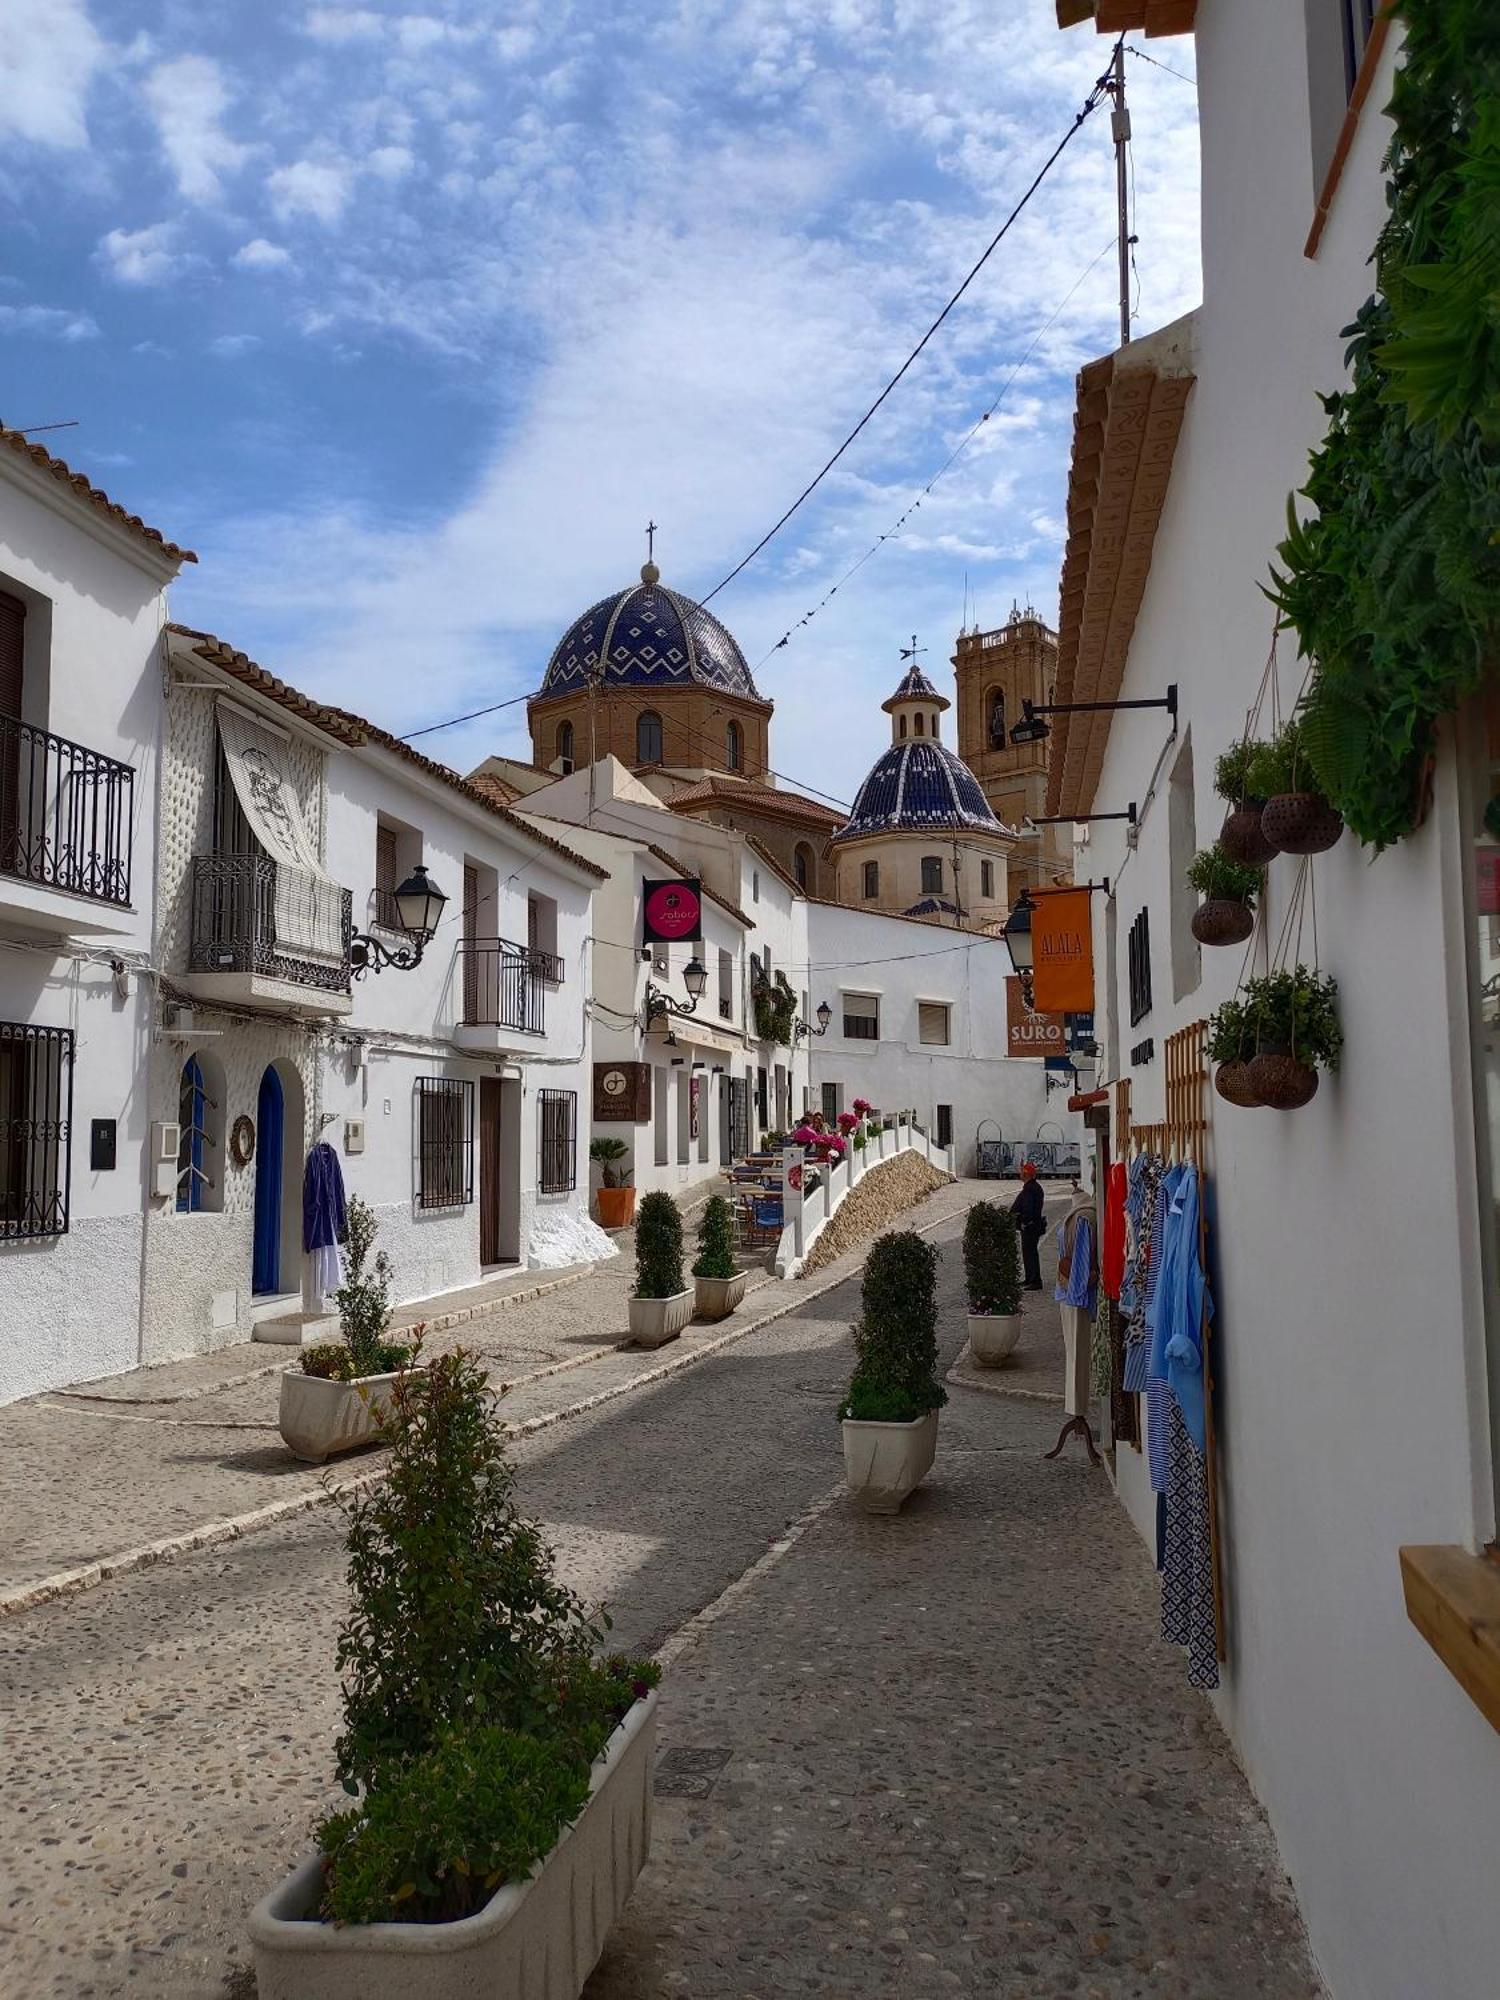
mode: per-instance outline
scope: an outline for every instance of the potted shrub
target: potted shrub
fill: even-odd
[[[1335,845],[1343,830],[1343,819],[1315,784],[1312,768],[1302,741],[1301,724],[1295,716],[1285,724],[1271,743],[1258,746],[1249,768],[1248,781],[1265,799],[1260,822],[1263,835],[1276,851],[1301,855],[1323,852]]]
[[[282,1374],[278,1420],[281,1437],[297,1459],[321,1465],[330,1454],[374,1441],[400,1371],[412,1364],[420,1344],[420,1328],[412,1341],[388,1340],[392,1265],[383,1249],[371,1256],[378,1228],[372,1209],[357,1196],[348,1201],[344,1284],[332,1294],[340,1319],[342,1339],[303,1350],[300,1369]]]
[[[1283,968],[1245,984],[1244,1005],[1255,1035],[1256,1051],[1249,1064],[1249,1079],[1261,1103],[1275,1109],[1299,1108],[1310,1100],[1318,1088],[1318,1066],[1337,1071],[1342,1047],[1342,1033],[1338,1018],[1336,980],[1298,965],[1294,970]]]
[[[997,1203],[979,1202],[970,1208],[964,1228],[963,1251],[968,1307],[967,1324],[970,1352],[978,1366],[997,1366],[1009,1356],[1018,1342],[1021,1326],[1021,1274],[1017,1226],[1009,1210]]]
[[[947,1396],[936,1376],[937,1355],[935,1282],[938,1253],[915,1232],[898,1232],[879,1237],[871,1247],[863,1275],[860,1319],[853,1330],[857,1358],[848,1393],[839,1409],[847,1482],[859,1506],[873,1513],[893,1514],[926,1475],[935,1454],[939,1410]]]
[[[249,1919],[259,2000],[458,2000],[480,1993],[579,1995],[649,1852],[657,1671],[653,1663],[600,1656],[600,1632],[552,1573],[552,1555],[534,1525],[517,1516],[498,1402],[475,1358],[458,1350],[400,1378],[383,1430],[391,1448],[390,1476],[347,1508],[350,1608],[337,1643],[345,1722],[337,1744],[337,1776],[355,1801],[317,1827],[317,1851],[257,1907]]]
[[[620,1170],[619,1163],[630,1155],[631,1148],[617,1137],[601,1137],[591,1141],[588,1157],[601,1168],[601,1185],[596,1195],[597,1215],[602,1228],[611,1229],[628,1227],[635,1216],[636,1190],[630,1184],[633,1169]]]
[[[694,1291],[683,1284],[682,1223],[676,1203],[663,1191],[648,1192],[640,1204],[636,1234],[636,1284],[629,1301],[629,1328],[631,1340],[639,1346],[655,1348],[679,1336],[693,1315]]]
[[[1203,899],[1190,922],[1193,935],[1204,946],[1221,946],[1245,941],[1253,931],[1255,898],[1262,884],[1259,871],[1232,858],[1220,844],[1197,854],[1187,870],[1187,880]]]
[[[1250,791],[1249,776],[1256,755],[1264,746],[1247,738],[1241,740],[1222,753],[1216,761],[1214,783],[1215,791],[1231,807],[1220,834],[1219,843],[1226,854],[1243,865],[1256,868],[1264,866],[1276,852],[1261,831],[1260,821],[1264,800]]]
[[[707,1202],[698,1232],[698,1256],[693,1267],[696,1319],[710,1322],[721,1320],[732,1314],[744,1297],[748,1274],[737,1267],[734,1249],[732,1209],[724,1196],[714,1195]]]
[[[1242,1000],[1235,998],[1224,1003],[1211,1015],[1208,1025],[1207,1053],[1210,1061],[1215,1064],[1214,1085],[1216,1092],[1228,1102],[1242,1108],[1257,1108],[1261,1102],[1250,1079],[1250,1062],[1255,1052],[1254,1025]]]

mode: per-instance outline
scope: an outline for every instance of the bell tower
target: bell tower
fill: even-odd
[[[978,781],[996,817],[1021,832],[1010,861],[1010,881],[1014,891],[1071,874],[1072,850],[1066,827],[1045,827],[1029,835],[1020,827],[1025,816],[1045,812],[1049,742],[1012,744],[1010,731],[1021,719],[1024,700],[1043,705],[1052,699],[1057,659],[1057,636],[1030,607],[1013,606],[1009,619],[999,630],[961,630],[952,660],[957,682],[957,751]]]

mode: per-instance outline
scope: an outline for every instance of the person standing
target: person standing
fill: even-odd
[[[1022,1188],[1010,1206],[1016,1220],[1022,1253],[1024,1290],[1043,1290],[1039,1261],[1039,1244],[1045,1229],[1044,1196],[1034,1163],[1026,1160],[1021,1167]]]

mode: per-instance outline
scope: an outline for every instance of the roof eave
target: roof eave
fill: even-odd
[[[1098,34],[1116,34],[1137,30],[1152,38],[1192,32],[1195,26],[1197,0],[1054,0],[1058,27],[1065,29],[1093,19]]]

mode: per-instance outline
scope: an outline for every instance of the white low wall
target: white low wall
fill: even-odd
[[[791,1187],[790,1169],[806,1166],[801,1147],[789,1147],[783,1155],[783,1202],[784,1226],[773,1265],[777,1278],[795,1279],[815,1242],[857,1182],[877,1166],[907,1152],[919,1152],[936,1170],[955,1175],[955,1147],[937,1145],[916,1125],[908,1124],[870,1133],[864,1150],[851,1150],[838,1166],[819,1168],[819,1185],[813,1190]]]

